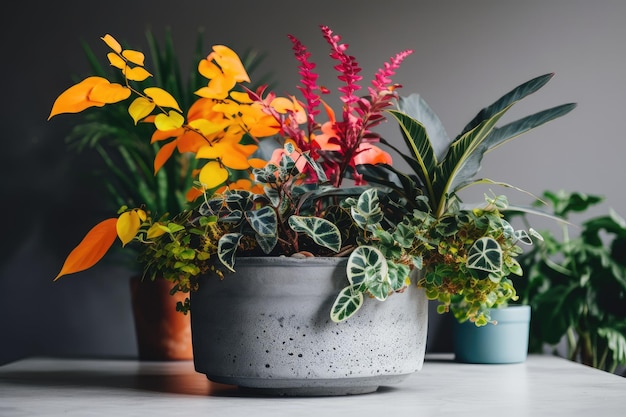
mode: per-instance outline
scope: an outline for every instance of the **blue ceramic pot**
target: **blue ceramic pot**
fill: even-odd
[[[531,310],[529,305],[512,305],[507,307],[490,310],[491,318],[498,323],[477,327],[472,323],[468,322],[462,323],[454,322],[454,350],[456,362],[470,363],[493,364],[520,363],[526,361],[528,350],[529,330]]]

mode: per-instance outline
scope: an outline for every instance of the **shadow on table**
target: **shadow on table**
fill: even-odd
[[[95,370],[90,368],[78,369],[72,369],[28,370],[24,369],[6,370],[0,373],[0,385],[3,381],[8,383],[36,387],[43,387],[76,388],[77,392],[87,389],[102,389],[133,390],[182,395],[201,396],[262,398],[268,396],[248,389],[241,389],[235,386],[216,383],[208,380],[204,374],[196,372],[191,364],[173,363],[140,362],[135,369],[116,370],[115,368],[108,370]],[[383,386],[376,392],[380,394],[393,392],[396,388]]]

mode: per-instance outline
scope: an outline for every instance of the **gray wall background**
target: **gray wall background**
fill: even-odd
[[[327,47],[317,26],[327,24],[342,37],[362,65],[364,78],[369,80],[381,63],[400,50],[411,47],[415,51],[394,78],[404,86],[402,93],[420,92],[442,119],[450,135],[454,135],[482,108],[513,87],[537,75],[555,71],[556,76],[547,86],[511,111],[512,118],[565,102],[579,103],[575,111],[487,155],[481,173],[486,177],[510,183],[533,193],[560,188],[604,195],[607,201],[595,211],[604,213],[609,206],[626,216],[626,198],[623,193],[625,143],[623,129],[626,112],[626,50],[626,2],[618,0],[473,0],[422,1],[418,0],[357,1],[351,0],[211,2],[182,0],[177,2],[156,0],[150,2],[62,0],[53,2],[13,2],[13,13],[3,13],[0,37],[2,44],[2,133],[0,157],[2,239],[0,243],[0,363],[30,355],[135,357],[136,352],[128,286],[129,271],[118,266],[103,264],[89,271],[52,282],[64,258],[93,224],[110,214],[102,208],[104,201],[91,173],[98,159],[68,152],[63,140],[72,122],[72,116],[46,121],[54,98],[72,83],[72,75],[85,76],[89,70],[79,42],[82,38],[103,55],[106,50],[98,38],[109,32],[139,49],[146,50],[144,31],[149,27],[159,36],[169,26],[181,61],[189,61],[197,28],[204,26],[206,45],[225,43],[240,52],[251,46],[269,53],[268,66],[280,79],[279,92],[294,92],[298,77],[287,34],[295,35],[309,48],[318,64],[322,84],[336,86]],[[429,350],[446,350],[448,337],[445,318],[432,316]],[[510,199],[523,205],[531,200],[527,195],[508,192]],[[394,126],[388,124],[382,133],[398,137]],[[468,198],[482,198],[483,190],[474,190]]]

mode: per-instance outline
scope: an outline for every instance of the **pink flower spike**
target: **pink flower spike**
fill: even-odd
[[[341,39],[338,35],[334,35],[328,26],[321,26],[324,37],[332,49],[330,57],[340,62],[334,68],[341,73],[337,78],[346,84],[338,90],[344,94],[340,99],[348,105],[355,102],[359,99],[354,93],[362,88],[357,83],[363,78],[359,74],[361,70],[355,58],[345,53],[349,45],[339,43]]]
[[[395,72],[400,66],[404,59],[413,53],[413,50],[404,50],[393,57],[387,62],[384,63],[384,67],[378,70],[372,83],[376,91],[380,92],[384,90],[389,90],[392,86],[392,82],[391,78],[395,73]]]
[[[315,128],[315,123],[314,118],[320,112],[318,107],[320,103],[320,96],[315,92],[320,89],[317,85],[317,81],[318,75],[312,71],[316,65],[309,61],[310,55],[306,48],[298,39],[291,35],[288,36],[292,43],[295,56],[299,63],[299,73],[302,77],[301,84],[298,88],[302,93],[306,101],[306,111],[308,115],[308,125],[309,135]]]

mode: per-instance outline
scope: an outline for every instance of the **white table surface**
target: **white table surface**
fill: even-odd
[[[209,382],[204,375],[194,372],[193,362],[141,362],[133,360],[104,360],[33,358],[17,361],[0,367],[0,417],[25,416],[207,416],[230,417],[283,416],[380,416],[389,417],[412,416],[534,416],[626,416],[626,379],[553,356],[531,355],[525,363],[506,365],[475,365],[455,363],[451,355],[428,355],[423,369],[400,384],[390,387],[383,387],[371,394],[337,397],[294,398],[280,397],[276,398],[248,395],[233,387]]]

